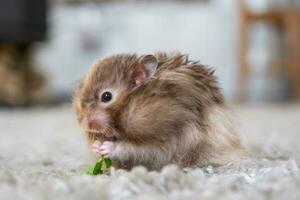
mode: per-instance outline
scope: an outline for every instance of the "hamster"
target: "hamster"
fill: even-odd
[[[137,165],[142,165],[151,170],[158,170],[168,164],[176,164],[182,167],[191,167],[211,165],[218,166],[237,161],[243,153],[243,148],[235,132],[230,116],[230,111],[227,107],[212,69],[197,62],[189,60],[188,56],[180,53],[167,54],[161,51],[151,55],[121,54],[109,56],[99,60],[79,83],[73,98],[73,103],[78,120],[81,126],[85,131],[91,149],[96,157],[103,156],[111,158],[116,168],[129,169]]]

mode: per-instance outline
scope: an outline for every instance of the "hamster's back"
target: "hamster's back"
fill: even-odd
[[[154,77],[152,77],[130,95],[127,105],[123,111],[121,116],[122,122],[122,128],[128,140],[136,143],[158,147],[166,151],[169,156],[163,158],[166,163],[174,163],[186,166],[208,164],[217,164],[226,163],[226,158],[235,157],[231,155],[226,155],[222,152],[233,152],[237,149],[241,149],[239,141],[235,135],[229,116],[227,118],[227,111],[223,96],[220,91],[215,77],[211,69],[194,61],[190,61],[186,55],[178,54],[168,55],[164,53],[158,53],[155,55],[159,61],[159,65]]]

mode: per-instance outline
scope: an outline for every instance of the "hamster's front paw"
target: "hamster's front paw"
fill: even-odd
[[[100,157],[101,156],[100,149],[101,145],[102,145],[100,141],[97,140],[93,142],[92,147],[92,152],[95,156]]]
[[[115,142],[107,141],[103,142],[103,143],[100,148],[100,154],[105,157],[109,157],[112,158],[113,156],[113,151],[115,150],[116,146]]]

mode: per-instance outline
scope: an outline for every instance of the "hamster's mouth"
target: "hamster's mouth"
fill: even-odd
[[[116,132],[111,128],[107,128],[102,130],[97,130],[93,129],[85,130],[88,132],[93,133],[100,136],[105,138],[108,141],[117,141],[117,137],[114,132]]]

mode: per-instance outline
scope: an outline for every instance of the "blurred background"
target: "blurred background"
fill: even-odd
[[[300,101],[300,0],[162,0],[158,1],[142,0],[69,0],[12,0],[8,1],[0,0],[0,101],[2,105],[8,105],[12,106],[68,102],[76,83],[88,70],[93,63],[102,56],[115,53],[136,52],[140,54],[153,52],[159,50],[171,52],[180,51],[189,54],[192,59],[199,60],[204,64],[209,65],[216,69],[223,92],[229,101],[243,103],[294,102]]]
[[[110,189],[117,199],[137,194],[135,188],[142,188],[140,195],[151,194],[151,190],[161,193],[176,191],[167,199],[197,199],[185,196],[189,191],[193,191],[205,199],[240,199],[299,199],[300,165],[300,0],[47,0],[0,0],[0,199],[98,199]],[[162,175],[154,176],[159,186],[149,185],[150,189],[143,186],[151,183],[147,177],[139,173],[127,177],[122,172],[117,179],[106,179],[113,187],[102,179],[89,179],[79,175],[89,162],[84,135],[78,124],[70,103],[76,83],[101,56],[116,53],[152,53],[157,50],[170,52],[179,51],[190,55],[190,58],[215,68],[225,97],[231,103],[237,118],[237,132],[244,146],[253,152],[254,158],[242,166],[238,172],[230,170],[223,174],[218,170],[213,170],[215,174],[210,174],[211,168],[196,176],[190,173],[191,181],[171,172],[165,180]],[[168,180],[184,183],[184,187],[169,184]],[[137,186],[127,183],[131,179]],[[157,195],[146,199],[158,199]],[[295,173],[289,173],[289,169],[293,169]],[[139,180],[147,178],[145,183]]]

